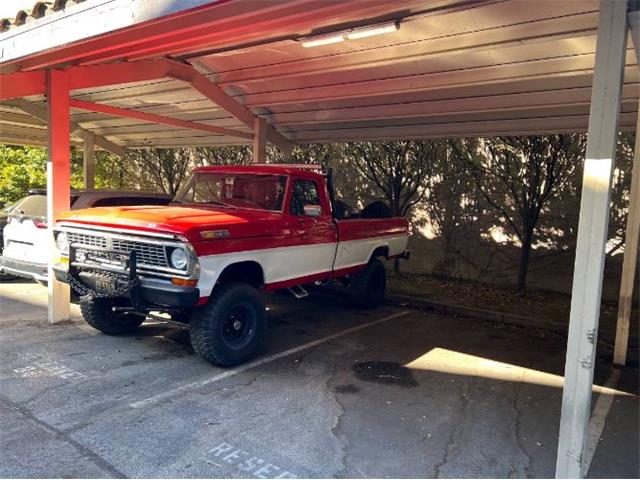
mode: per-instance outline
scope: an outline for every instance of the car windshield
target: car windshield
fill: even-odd
[[[286,176],[279,175],[218,172],[209,172],[207,173],[196,173],[178,193],[175,198],[175,202],[238,208],[256,209],[274,211],[282,211],[286,180]]]

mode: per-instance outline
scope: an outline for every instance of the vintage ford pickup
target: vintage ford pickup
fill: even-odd
[[[169,206],[108,207],[71,211],[57,219],[54,235],[60,257],[54,266],[57,280],[69,283],[79,297],[83,317],[90,325],[107,334],[120,334],[133,331],[149,316],[170,315],[172,319],[189,325],[191,341],[196,352],[214,365],[229,366],[243,362],[254,356],[266,334],[266,311],[261,292],[288,289],[297,297],[306,296],[306,285],[340,281],[349,289],[352,301],[358,307],[373,308],[382,301],[385,289],[385,271],[381,259],[407,256],[408,224],[404,218],[391,217],[385,205],[378,201],[358,213],[334,198],[330,175],[308,166],[254,165],[197,168]]]

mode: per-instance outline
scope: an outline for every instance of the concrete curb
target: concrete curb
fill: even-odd
[[[433,310],[441,313],[472,317],[495,323],[507,324],[531,328],[532,327],[552,332],[566,337],[568,332],[568,325],[561,324],[547,320],[528,316],[507,313],[452,304],[447,304],[413,296],[387,293],[385,298],[389,303],[407,306],[419,309],[424,309]],[[616,332],[608,330],[601,330],[599,342],[611,347],[613,347]],[[630,347],[637,347],[636,343],[630,338]]]

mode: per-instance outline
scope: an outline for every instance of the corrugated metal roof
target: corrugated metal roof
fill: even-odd
[[[393,2],[320,2],[301,0],[274,2],[233,1],[216,8],[219,15],[206,24],[207,37],[196,45],[172,46],[171,56],[189,62],[258,115],[263,116],[282,134],[297,143],[363,139],[416,138],[585,131],[588,123],[599,1],[591,0],[578,2],[538,1],[434,1],[400,0]],[[121,85],[73,92],[75,98],[246,131],[247,127],[182,82],[166,79],[146,83]],[[74,109],[71,119],[88,129],[126,147],[236,144],[244,140]],[[401,21],[399,32],[305,49],[297,39],[312,33],[342,29],[391,18]],[[0,108],[0,141],[46,144],[46,127],[5,102]],[[628,47],[620,126],[624,129],[635,128],[640,90],[640,72],[631,41]],[[167,55],[160,42],[134,58],[141,59]],[[311,4],[319,7],[307,16]]]

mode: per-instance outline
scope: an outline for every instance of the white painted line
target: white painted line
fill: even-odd
[[[587,436],[585,442],[585,447],[583,463],[583,477],[586,477],[605,426],[605,421],[611,407],[615,395],[605,393],[606,389],[600,394],[594,407],[587,431]],[[603,386],[607,389],[613,389],[616,385],[620,376],[620,369],[614,369],[606,382]]]
[[[394,319],[409,313],[408,311],[401,311],[383,318],[364,324],[349,328],[313,341],[298,346],[251,362],[234,369],[227,370],[217,375],[197,382],[193,382],[129,404],[133,408],[141,408],[156,403],[184,392],[199,388],[206,385],[231,377],[246,371],[316,346],[357,331],[371,327]]]

